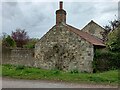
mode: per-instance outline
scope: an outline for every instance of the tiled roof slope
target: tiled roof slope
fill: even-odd
[[[89,34],[78,29],[67,24],[66,26],[68,29],[69,30],[75,33],[81,37],[82,38],[94,45],[102,46],[106,46],[105,45],[103,42],[103,41],[96,37]]]

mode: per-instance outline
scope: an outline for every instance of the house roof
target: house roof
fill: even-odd
[[[105,45],[102,40],[98,38],[87,33],[78,29],[74,27],[72,27],[72,26],[67,24],[66,27],[67,27],[69,31],[73,32],[78,35],[82,38],[94,45],[102,46],[106,46]]]
[[[99,27],[105,30],[104,28],[94,21],[92,19],[88,24],[84,26],[81,30],[84,30],[84,28],[93,23],[94,24],[95,24]]]

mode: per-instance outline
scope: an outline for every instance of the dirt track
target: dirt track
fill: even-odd
[[[117,86],[102,85],[87,84],[79,84],[71,83],[59,82],[49,81],[35,80],[27,80],[15,79],[4,78],[0,79],[2,80],[2,88],[117,88]]]

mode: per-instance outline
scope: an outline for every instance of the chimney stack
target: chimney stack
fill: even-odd
[[[60,1],[60,6],[59,4],[61,10],[62,8],[63,10],[63,3],[64,2]]]
[[[66,12],[67,11],[63,10],[63,2],[61,0],[59,3],[59,10],[56,11],[56,25],[63,23],[66,24]]]

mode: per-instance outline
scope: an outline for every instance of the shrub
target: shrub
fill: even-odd
[[[15,41],[12,39],[14,38],[12,38],[8,35],[7,37],[2,40],[2,45],[6,47],[15,47],[16,45]]]
[[[37,43],[39,39],[33,38],[29,39],[29,40],[26,45],[22,46],[25,48],[27,48],[31,49],[35,48],[35,44]]]
[[[114,69],[119,69],[120,65],[120,53],[108,51],[102,51],[97,49],[95,52],[95,54],[93,64],[94,72],[99,71],[104,71]]]

